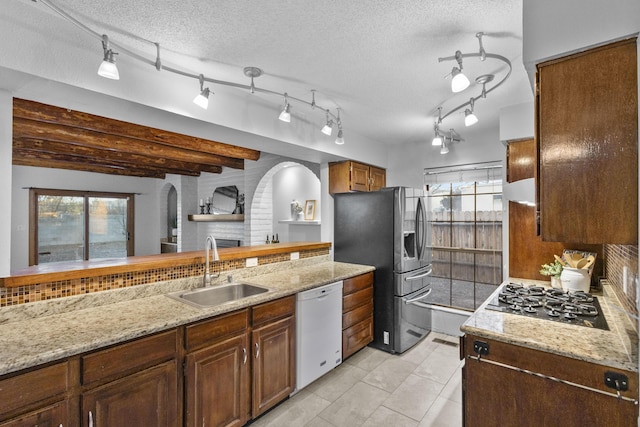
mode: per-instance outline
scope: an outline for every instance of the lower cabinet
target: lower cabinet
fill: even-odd
[[[288,397],[295,389],[295,296],[269,302],[191,325],[186,328],[185,343],[187,353],[185,361],[185,385],[186,407],[185,418],[187,427],[242,426],[250,419],[258,416]]]
[[[342,352],[343,361],[347,358],[370,343],[373,339],[373,284],[374,276],[372,271],[343,281]]]
[[[296,368],[295,363],[295,295],[257,306],[253,308],[253,319],[252,342],[254,353],[253,369],[252,414],[254,418],[260,415],[286,398],[294,391],[296,382],[295,377]]]
[[[465,335],[461,340],[461,356],[465,358],[462,375],[464,426],[549,426],[553,425],[572,426],[637,426],[638,406],[626,399],[638,399],[638,375],[634,373],[501,342]],[[616,390],[605,386],[606,375],[625,375],[628,380],[628,391],[620,392],[625,399],[617,399]],[[475,348],[479,345],[486,345],[489,353],[482,356],[478,362]]]
[[[82,397],[83,419],[81,425],[91,427],[96,426],[159,426],[166,427],[179,425],[176,418],[178,397],[176,384],[177,372],[175,359],[146,370],[109,383],[105,385],[84,393]]]
[[[70,426],[68,406],[69,402],[65,400],[27,414],[18,417],[6,422],[0,422],[0,427],[25,427],[30,426],[49,427]]]

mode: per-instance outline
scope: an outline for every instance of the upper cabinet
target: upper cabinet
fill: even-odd
[[[329,163],[329,190],[330,194],[350,192],[353,191],[376,191],[386,186],[386,170],[384,169],[352,161]]]
[[[638,244],[638,118],[637,51],[635,38],[596,48],[577,54],[537,65],[536,90],[536,147],[538,159],[536,171],[536,187],[540,234],[543,240],[560,242]]]
[[[535,153],[536,153],[534,139],[525,139],[527,140],[509,141],[506,150],[506,174],[507,182],[510,183],[518,181],[523,179],[534,178],[534,173],[536,161]]]

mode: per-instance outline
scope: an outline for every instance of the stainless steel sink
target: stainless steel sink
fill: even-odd
[[[168,297],[200,308],[204,308],[211,307],[267,292],[269,289],[259,286],[242,283],[233,283],[185,291],[180,291],[167,294]]]

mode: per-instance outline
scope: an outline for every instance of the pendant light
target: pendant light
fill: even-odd
[[[451,86],[452,92],[457,93],[462,91],[466,89],[470,85],[470,81],[462,71],[463,68],[462,63],[462,53],[458,50],[455,54],[455,58],[458,63],[458,67],[453,67],[452,72],[452,77]]]
[[[117,53],[112,51],[109,47],[109,41],[107,35],[102,35],[103,55],[103,60],[99,67],[98,71],[98,75],[107,78],[114,80],[119,80],[119,74],[114,55],[117,55]]]
[[[474,98],[471,98],[469,103],[470,107],[471,108],[465,109],[465,126],[469,127],[477,123],[478,122],[478,118],[477,117],[474,113]]]
[[[210,92],[209,88],[203,88],[204,82],[204,77],[201,73],[199,77],[200,85],[200,93],[194,98],[193,102],[197,105],[204,109],[208,108],[209,99],[208,99]]]
[[[286,92],[284,95],[285,103],[284,107],[282,111],[279,116],[279,120],[284,121],[282,122],[290,123],[291,119],[290,110],[290,105],[288,101],[288,95]]]
[[[322,127],[321,132],[327,136],[331,136],[332,132],[333,125],[333,121],[329,119],[329,111],[327,108],[326,113],[326,124]]]

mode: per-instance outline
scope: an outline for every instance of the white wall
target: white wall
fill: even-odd
[[[3,238],[0,245],[0,277],[4,277],[9,275],[11,267],[11,246],[10,242],[13,230],[11,221],[12,213],[11,194],[12,196],[12,177],[10,172],[12,160],[12,117],[13,115],[11,94],[5,91],[0,90],[0,200],[2,200],[2,209],[0,209],[0,234]],[[6,170],[6,174],[1,172]]]
[[[297,200],[304,208],[306,200],[316,200],[316,206],[315,220],[320,221],[322,216],[321,211],[321,187],[319,178],[306,167],[299,165],[292,165],[281,170],[273,176],[273,234],[278,233],[280,242],[307,241],[321,241],[320,225],[296,224],[280,223],[279,220],[290,220],[290,205],[293,200]]]
[[[11,223],[15,231],[11,236],[11,270],[28,267],[29,197],[29,187],[77,190],[135,193],[135,255],[145,255],[159,253],[159,246],[161,229],[156,186],[156,180],[148,178],[126,177],[67,170],[16,166],[12,166]]]

